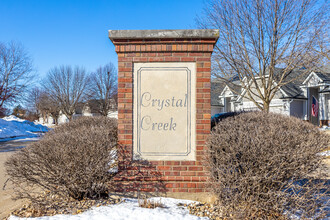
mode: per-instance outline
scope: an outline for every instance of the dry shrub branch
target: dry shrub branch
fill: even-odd
[[[86,198],[103,198],[108,196],[109,180],[116,174],[109,172],[116,158],[117,132],[117,123],[115,119],[111,119],[104,117],[84,117],[60,126],[45,135],[40,141],[35,143],[16,153],[6,161],[6,170],[17,191],[17,198],[27,198],[35,202],[42,202],[42,190],[58,196],[69,197],[79,200]]]
[[[210,169],[210,187],[217,197],[219,208],[222,217],[230,219],[285,219],[297,215],[303,218],[321,216],[328,202],[329,196],[329,182],[323,181],[328,174],[320,172],[323,157],[318,153],[328,146],[330,142],[329,136],[322,133],[314,126],[297,118],[262,112],[248,112],[221,121],[213,130],[208,142],[209,151],[206,160]]]

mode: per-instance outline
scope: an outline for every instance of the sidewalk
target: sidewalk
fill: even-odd
[[[24,139],[19,139],[21,140],[16,140],[5,142],[0,142],[0,219],[4,219],[4,218],[9,216],[10,213],[16,209],[20,208],[25,202],[24,200],[18,200],[14,201],[12,198],[12,193],[13,195],[14,191],[13,187],[10,182],[8,182],[4,190],[3,188],[4,184],[6,181],[8,177],[6,174],[4,164],[7,159],[8,158],[17,150],[26,146],[38,140],[38,139],[34,140]]]
[[[18,208],[19,208],[24,204],[24,200],[18,200],[16,201],[12,200],[11,196],[14,192],[12,185],[9,182],[6,187],[4,191],[3,189],[4,183],[5,183],[8,177],[9,176],[6,176],[4,164],[7,158],[14,153],[12,152],[3,152],[1,153],[0,154],[0,219],[3,219],[8,216],[11,212]]]

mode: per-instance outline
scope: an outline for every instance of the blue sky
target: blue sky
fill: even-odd
[[[22,43],[33,59],[35,68],[40,76],[40,78],[44,77],[48,70],[53,67],[59,65],[65,64],[84,66],[89,71],[94,71],[98,66],[103,65],[110,61],[117,65],[117,56],[114,50],[114,47],[108,37],[108,30],[127,29],[192,29],[196,28],[195,17],[200,14],[204,5],[203,0],[95,0],[0,0],[0,41],[4,42],[15,41]]]

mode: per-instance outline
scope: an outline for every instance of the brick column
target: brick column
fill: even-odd
[[[150,30],[140,31],[126,30],[118,31],[110,30],[109,37],[115,46],[118,57],[118,135],[119,143],[122,147],[121,150],[132,157],[133,139],[133,80],[133,69],[134,63],[143,62],[192,62],[196,63],[196,160],[192,161],[149,161],[162,177],[166,184],[168,192],[185,192],[189,193],[206,192],[204,185],[207,173],[205,167],[201,164],[205,149],[205,143],[210,132],[210,125],[211,111],[210,98],[211,55],[218,36],[218,30]]]

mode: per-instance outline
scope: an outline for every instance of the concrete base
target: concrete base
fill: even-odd
[[[168,197],[178,199],[183,199],[196,201],[201,202],[206,202],[211,203],[215,201],[216,201],[216,197],[213,194],[204,192],[200,193],[190,193],[182,192],[184,193],[178,192],[169,192],[163,197]]]
[[[177,192],[158,193],[156,192],[128,192],[122,193],[116,192],[112,192],[110,197],[118,199],[119,198],[127,197],[139,199],[144,199],[154,197],[162,197],[180,199],[196,201],[201,202],[205,202],[212,203],[217,200],[214,194],[205,192],[197,193]]]

